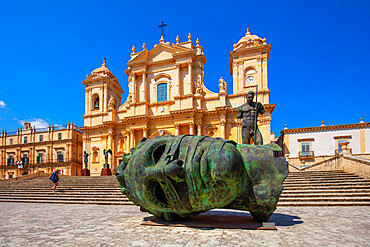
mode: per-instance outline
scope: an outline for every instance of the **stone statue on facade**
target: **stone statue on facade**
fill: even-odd
[[[116,103],[115,99],[111,94],[111,96],[108,103],[108,108],[114,108],[115,107],[115,103]]]
[[[201,81],[198,79],[195,83],[195,93],[198,94],[202,94],[203,90],[202,89]]]
[[[219,80],[219,86],[220,92],[227,92],[227,84],[224,80],[222,76]]]
[[[263,145],[263,139],[261,133],[258,128],[257,124],[257,120],[258,114],[264,114],[265,110],[262,104],[258,102],[253,102],[254,95],[254,91],[249,91],[247,95],[247,103],[244,104],[237,108],[237,113],[236,117],[242,120],[242,144],[251,144],[250,139],[252,139],[255,145]]]
[[[31,123],[28,122],[24,122],[24,130],[28,130],[31,129]]]
[[[284,157],[274,157],[274,152],[282,149],[276,144],[262,145],[258,146],[241,144],[237,145],[234,141],[203,136],[180,135],[175,137],[168,135],[149,139],[143,138],[137,146],[131,149],[131,153],[123,155],[123,159],[118,168],[116,176],[125,195],[144,211],[151,213],[157,218],[163,218],[168,221],[172,221],[201,213],[216,208],[222,208],[249,211],[256,221],[267,221],[274,211],[283,187],[283,183],[288,173],[288,165]]]
[[[85,168],[83,169],[87,169],[88,163],[88,158],[89,154],[85,151],[84,150],[84,155],[83,153]]]

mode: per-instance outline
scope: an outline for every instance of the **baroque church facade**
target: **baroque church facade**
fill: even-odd
[[[158,44],[149,51],[144,43],[141,51],[136,51],[134,46],[125,71],[128,77],[128,96],[124,103],[120,104],[123,91],[119,82],[104,62],[101,67],[92,71],[83,82],[85,86],[85,109],[83,134],[83,150],[89,153],[88,167],[92,175],[99,175],[105,162],[103,153],[103,149],[112,149],[112,154],[108,161],[114,174],[123,154],[128,153],[143,137],[152,138],[158,135],[204,135],[233,140],[238,143],[242,143],[241,130],[241,120],[236,118],[237,108],[246,102],[247,91],[255,91],[258,85],[257,100],[263,104],[266,112],[258,118],[258,124],[265,144],[276,140],[270,131],[271,116],[276,104],[270,104],[269,99],[270,91],[268,87],[267,68],[271,45],[266,43],[266,39],[251,34],[248,29],[247,33],[234,46],[229,56],[230,72],[232,76],[233,94],[227,94],[227,82],[221,77],[218,82],[219,92],[211,92],[204,84],[204,66],[207,61],[201,45],[198,38],[193,44],[191,33],[186,42],[181,42],[177,36],[176,43],[165,42],[162,36]]]

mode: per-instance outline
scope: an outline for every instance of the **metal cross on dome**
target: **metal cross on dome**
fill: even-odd
[[[168,25],[163,22],[165,21],[161,21],[161,25],[157,26],[160,28],[161,28],[161,36],[165,37],[163,36],[165,36],[164,31],[164,27]]]

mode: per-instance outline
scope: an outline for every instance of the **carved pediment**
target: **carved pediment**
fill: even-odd
[[[241,43],[240,43],[236,45],[234,45],[234,51],[244,48],[249,48],[261,46],[265,45],[265,43],[261,40],[253,40],[251,39],[245,42]]]
[[[165,60],[172,59],[173,57],[173,52],[169,52],[168,50],[160,50],[153,54],[149,54],[148,58],[148,62],[155,62]]]
[[[131,60],[129,62],[129,66],[134,63],[138,63],[143,61],[150,62],[155,62],[165,60],[172,59],[175,54],[178,54],[192,51],[192,49],[174,44],[172,44],[172,46],[168,43],[161,43],[157,45],[150,51],[146,50],[145,50],[140,53]]]

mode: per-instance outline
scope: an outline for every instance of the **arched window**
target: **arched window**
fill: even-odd
[[[157,85],[157,102],[160,102],[167,101],[167,83],[162,83]]]
[[[93,109],[99,109],[99,97],[96,93],[93,97]]]

